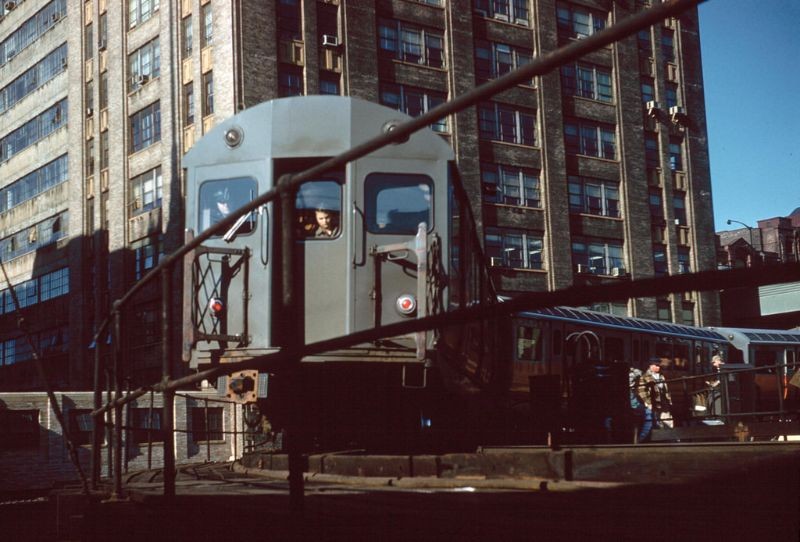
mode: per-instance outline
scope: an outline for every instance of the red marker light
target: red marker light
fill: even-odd
[[[213,316],[218,317],[222,313],[224,309],[224,305],[223,301],[219,298],[212,298],[209,302],[209,309],[212,315]]]
[[[413,314],[416,310],[416,300],[413,295],[407,294],[402,294],[397,298],[396,303],[396,308],[400,314],[407,316]]]

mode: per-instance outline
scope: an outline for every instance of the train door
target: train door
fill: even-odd
[[[434,252],[431,245],[434,241],[435,199],[434,175],[420,169],[424,162],[404,162],[385,160],[364,160],[358,163],[358,171],[354,176],[360,193],[355,195],[355,217],[356,221],[353,258],[355,299],[354,316],[356,329],[363,329],[387,324],[428,313],[426,292],[425,259]],[[417,356],[424,355],[417,344]],[[439,206],[446,205],[446,201],[440,201]]]
[[[321,179],[302,183],[296,194],[296,216],[297,220],[296,241],[297,255],[304,279],[303,295],[305,338],[306,343],[348,334],[347,313],[350,288],[350,267],[348,245],[350,225],[344,210],[344,172],[339,171],[324,175]]]

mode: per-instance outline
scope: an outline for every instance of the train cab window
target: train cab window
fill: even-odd
[[[203,231],[216,224],[229,216],[234,211],[253,200],[257,195],[257,184],[254,178],[232,178],[230,179],[212,180],[206,181],[201,185],[198,200],[200,205],[199,218],[199,230]],[[219,233],[220,237],[230,238],[236,235],[245,235],[250,233],[255,229],[256,221],[256,214],[251,212],[245,215],[226,232]]]
[[[331,240],[339,237],[341,229],[342,188],[340,183],[333,179],[304,182],[298,189],[296,200],[296,207],[298,218],[298,238],[310,240]]]
[[[420,223],[426,223],[428,231],[432,231],[433,184],[430,177],[423,175],[374,173],[367,176],[365,183],[365,210],[367,229],[372,234],[389,234],[412,235],[416,234]]]
[[[525,325],[518,325],[516,330],[517,334],[516,341],[517,345],[516,352],[516,359],[520,361],[538,361],[542,360],[542,344],[541,329],[537,327]]]

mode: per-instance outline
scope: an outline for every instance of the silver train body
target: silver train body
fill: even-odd
[[[450,232],[450,176],[454,154],[448,143],[428,129],[413,134],[407,141],[382,148],[338,170],[301,185],[296,198],[297,229],[296,256],[301,274],[304,338],[309,343],[432,313],[447,304],[448,287],[429,272],[432,268],[441,277],[447,275]],[[313,96],[273,100],[246,110],[221,123],[194,145],[182,160],[186,176],[186,229],[188,239],[203,231],[228,211],[233,211],[274,187],[282,174],[298,172],[349,149],[408,119],[403,113],[372,103],[348,97]],[[270,353],[279,348],[286,325],[278,309],[280,296],[279,203],[275,201],[257,210],[185,258],[183,359],[193,368]],[[332,352],[303,361],[425,363],[436,338],[430,332]]]

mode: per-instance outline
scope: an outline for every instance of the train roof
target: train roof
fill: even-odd
[[[788,330],[762,329],[736,328],[728,327],[713,327],[712,329],[725,336],[741,350],[741,346],[748,343],[755,344],[792,344],[800,346],[800,330],[796,329]]]
[[[246,109],[216,125],[210,132],[194,144],[183,158],[183,167],[223,164],[233,161],[260,160],[267,158],[295,158],[335,156],[384,132],[391,126],[410,120],[409,116],[401,112],[372,102],[345,96],[300,96],[271,100]],[[453,150],[445,140],[430,129],[423,129],[412,134],[406,142],[390,145],[369,154],[374,157],[397,157],[398,150],[402,151],[402,158],[454,160]],[[224,144],[226,133],[232,128],[238,128],[242,134],[241,144],[232,148]]]
[[[586,324],[599,327],[628,331],[670,336],[693,340],[700,340],[721,343],[728,342],[725,336],[715,330],[665,322],[616,315],[583,309],[568,307],[554,307],[518,313],[522,316]]]

